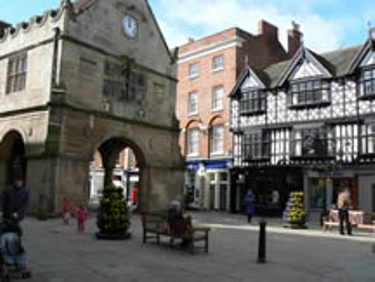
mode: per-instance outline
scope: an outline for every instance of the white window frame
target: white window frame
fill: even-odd
[[[187,156],[191,157],[192,156],[199,156],[199,148],[200,148],[199,144],[200,140],[200,136],[199,129],[197,128],[188,128],[187,131]]]
[[[191,79],[199,77],[200,69],[199,63],[191,63],[193,64],[189,64],[189,71],[188,69],[189,74],[189,78]]]
[[[211,127],[210,144],[210,154],[213,155],[220,155],[224,154],[224,141],[225,129],[223,124],[219,124],[221,125],[214,125]]]
[[[212,60],[212,71],[214,72],[219,71],[224,69],[225,64],[224,55],[221,54],[221,55],[214,56]],[[219,59],[220,59],[220,61],[216,61]]]
[[[225,91],[223,86],[221,85],[212,88],[211,103],[211,108],[213,112],[220,111],[224,110],[224,93]],[[220,97],[217,97],[218,96]]]
[[[199,99],[198,92],[196,91],[192,91],[194,92],[189,92],[188,97],[188,115],[193,115],[198,114],[199,108]]]

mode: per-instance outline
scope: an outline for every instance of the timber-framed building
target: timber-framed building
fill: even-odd
[[[231,129],[233,133],[233,143],[234,167],[232,171],[232,204],[234,210],[240,210],[242,196],[250,187],[256,194],[258,212],[280,214],[284,207],[290,191],[297,190],[304,190],[307,209],[312,212],[330,208],[336,201],[337,193],[344,187],[350,188],[354,207],[370,211],[375,211],[375,60],[374,37],[370,36],[368,40],[362,45],[320,54],[302,46],[292,59],[272,65],[263,69],[246,68],[231,93]]]

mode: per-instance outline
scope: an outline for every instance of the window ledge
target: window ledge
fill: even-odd
[[[188,113],[188,117],[195,116],[199,114],[199,112],[190,112],[192,113]]]
[[[197,153],[189,153],[191,154],[187,154],[186,157],[190,158],[194,158],[199,157],[199,154]]]
[[[210,110],[214,113],[217,112],[221,112],[225,110],[222,108],[217,108],[219,109],[214,109]]]
[[[240,111],[240,115],[247,116],[255,115],[264,114],[266,113],[266,110],[253,110],[249,111]]]
[[[198,74],[196,75],[190,75],[187,77],[191,80],[196,79],[200,76]]]
[[[219,67],[221,68],[212,69],[212,73],[216,73],[220,72],[224,70],[224,67]]]
[[[212,152],[211,151],[210,156],[220,156],[225,154],[225,152],[223,151],[220,151],[216,152]]]
[[[310,108],[321,107],[328,106],[332,103],[330,101],[326,101],[326,102],[307,103],[294,105],[289,105],[288,108],[291,109],[297,109],[306,108]]]

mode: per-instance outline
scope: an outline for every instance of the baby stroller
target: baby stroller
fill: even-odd
[[[13,220],[3,220],[0,226],[0,272],[1,282],[8,282],[12,278],[30,278],[31,274],[26,265],[25,251],[22,245],[21,240],[22,231],[17,222]]]

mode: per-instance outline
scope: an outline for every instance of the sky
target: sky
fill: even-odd
[[[300,24],[300,28],[304,35],[304,44],[309,48],[317,52],[324,52],[340,48],[361,44],[367,39],[370,25],[375,27],[375,0],[369,0],[230,0],[148,0],[153,9],[159,24],[170,48],[186,43],[190,37],[197,39],[234,26],[239,27],[254,34],[258,34],[257,27],[258,21],[262,19],[270,22],[279,27],[279,39],[286,48],[286,32],[291,26],[291,22],[294,21]],[[0,0],[0,19],[13,24],[23,21],[27,21],[31,16],[40,14],[49,9],[58,7],[61,0]]]

